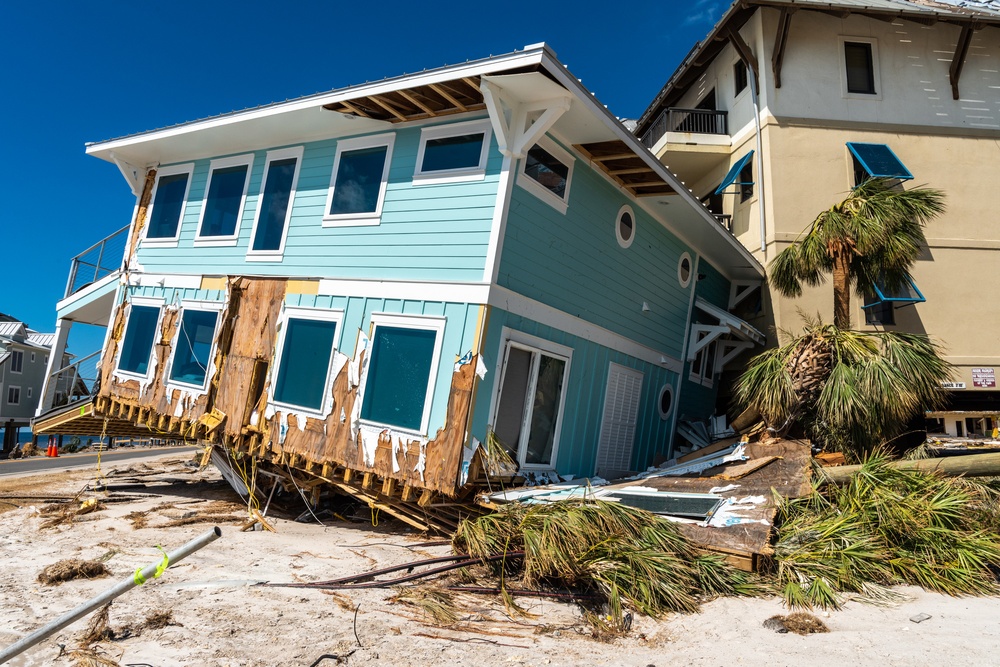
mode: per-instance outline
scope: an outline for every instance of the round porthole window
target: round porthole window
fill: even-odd
[[[615,229],[618,242],[621,247],[627,248],[632,244],[635,234],[636,221],[634,213],[630,206],[624,204],[619,211],[617,216]]]
[[[691,282],[693,267],[690,255],[685,251],[681,256],[678,266],[678,279],[681,286],[686,288]]]
[[[668,419],[672,410],[673,402],[673,391],[671,385],[664,385],[660,391],[658,402],[658,406],[660,417],[665,420]]]

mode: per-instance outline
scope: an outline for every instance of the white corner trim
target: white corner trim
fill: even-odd
[[[498,279],[500,260],[514,182],[514,161],[510,155],[504,155],[500,172],[490,231],[490,235],[483,276],[483,283],[496,283]]]
[[[414,300],[428,300],[458,303],[487,304],[490,285],[483,283],[462,283],[411,281],[390,281],[339,279],[319,279],[318,295],[347,296],[356,296],[374,298]]]
[[[516,293],[506,288],[494,285],[490,290],[489,305],[558,329],[575,336],[615,350],[654,365],[676,373],[681,372],[682,362],[677,358],[560,310]]]

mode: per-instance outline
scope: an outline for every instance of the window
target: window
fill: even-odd
[[[143,305],[133,302],[130,307],[129,316],[118,359],[117,370],[129,374],[148,377],[150,369],[149,363],[158,328],[160,313],[160,305]]]
[[[36,353],[32,352],[30,358],[30,360],[32,364],[35,363],[36,359]]]
[[[894,306],[892,302],[883,301],[874,295],[866,295],[863,308],[865,315],[866,324],[875,325],[895,325],[894,312]]]
[[[228,245],[235,245],[238,234],[239,225],[245,203],[246,195],[253,158],[252,154],[234,157],[212,160],[196,237],[196,244],[206,245],[205,240],[216,246],[220,240]]]
[[[844,49],[844,62],[846,78],[846,88],[848,94],[876,95],[875,45],[873,41],[843,41]]]
[[[387,184],[393,144],[395,137],[394,133],[338,141],[324,218],[324,226],[344,226],[377,225],[381,215]]]
[[[147,213],[148,219],[145,236],[146,242],[171,244],[175,244],[179,237],[180,225],[189,189],[193,164],[187,164],[163,168],[159,170],[152,195],[152,205]]]
[[[426,433],[443,336],[444,318],[418,318],[399,315],[373,314],[372,320],[374,327],[370,343],[370,358],[364,386],[360,419],[416,432]]]
[[[265,165],[248,255],[251,259],[258,258],[280,258],[283,253],[303,150],[302,146],[294,148],[267,152]]]
[[[184,306],[173,344],[173,354],[170,367],[169,378],[170,382],[195,388],[199,390],[204,390],[210,363],[218,317],[217,310],[203,310]],[[208,304],[199,304],[198,308],[204,308]]]
[[[734,85],[734,96],[738,96],[747,87],[748,81],[748,73],[746,64],[741,59],[733,65],[735,87]]]
[[[492,128],[489,120],[478,120],[422,129],[414,176],[414,184],[467,181],[484,179]]]
[[[686,252],[682,253],[682,254],[678,264],[678,279],[682,288],[686,288],[690,285],[693,271],[691,256]]]
[[[20,387],[16,386],[11,386],[8,388],[7,399],[7,403],[10,405],[19,405],[20,399]]]
[[[632,244],[635,234],[635,218],[634,213],[630,206],[624,204],[618,212],[615,228],[617,241],[622,248],[628,248]]]
[[[925,298],[912,279],[907,279],[905,283],[897,289],[893,289],[886,285],[884,281],[880,279],[873,287],[870,293],[866,294],[863,308],[865,312],[866,323],[871,324],[895,325],[894,312],[896,307],[926,302]]]
[[[724,194],[726,189],[731,185],[735,184],[740,186],[741,201],[745,201],[751,197],[753,192],[752,167],[752,158],[755,152],[751,150],[732,165],[713,194],[718,195]],[[749,195],[745,194],[749,191]]]
[[[529,150],[522,162],[517,183],[561,212],[566,213],[574,162],[572,155],[548,139],[543,139]]]
[[[691,363],[689,379],[704,386],[709,387],[713,385],[715,370],[717,341],[713,341],[700,349]],[[697,341],[700,341],[710,334],[700,330],[697,335]]]
[[[11,350],[11,361],[10,366],[11,372],[19,374],[22,373],[23,365],[23,352],[18,350]]]
[[[889,178],[901,180],[908,180],[913,179],[913,175],[902,163],[892,150],[886,144],[880,144],[848,142],[847,146],[852,158],[855,186],[859,185],[870,178]]]
[[[747,161],[742,168],[739,175],[740,197],[741,203],[746,202],[753,197],[754,187],[752,168],[752,161]]]
[[[493,426],[498,439],[511,450],[524,468],[550,468],[554,465],[558,442],[571,354],[569,349],[517,332],[507,332],[509,339],[506,347]]]
[[[272,400],[275,405],[299,408],[318,416],[322,416],[329,393],[330,373],[333,353],[337,346],[337,334],[342,315],[341,311],[322,311],[306,309],[286,309],[278,348],[279,352],[276,362],[276,375],[273,386]]]
[[[33,392],[31,387],[28,387],[26,391],[27,398],[30,399],[32,398],[32,394]]]
[[[660,391],[657,404],[660,418],[664,420],[668,419],[672,411],[673,403],[673,390],[671,385],[664,385]]]

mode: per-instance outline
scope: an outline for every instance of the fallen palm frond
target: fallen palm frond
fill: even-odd
[[[135,629],[135,634],[139,634],[143,629],[158,630],[171,625],[180,626],[174,619],[171,611],[160,611],[153,612],[146,616],[142,624]]]
[[[114,633],[111,629],[109,623],[109,612],[112,602],[107,602],[95,615],[91,620],[87,628],[78,640],[81,648],[86,649],[93,644],[113,637]]]
[[[245,516],[226,514],[206,513],[172,520],[157,527],[166,528],[184,526],[199,523],[235,523],[242,522],[246,520]]]
[[[402,588],[389,600],[393,602],[398,602],[412,606],[418,609],[437,626],[451,626],[457,623],[461,617],[458,612],[454,593],[434,585]]]
[[[40,583],[48,585],[57,585],[64,582],[82,578],[92,579],[111,575],[110,571],[104,563],[97,561],[90,561],[78,559],[65,559],[44,568],[39,574],[37,579]]]
[[[53,515],[39,526],[42,530],[55,527],[64,523],[71,523],[81,516],[105,509],[104,505],[93,498],[82,501],[78,506],[72,502],[63,504],[51,505],[43,509],[41,513]]]
[[[877,602],[892,598],[891,585],[909,584],[952,595],[1000,593],[1000,587],[990,568],[1000,564],[1000,513],[1000,494],[988,485],[921,472],[893,469],[883,454],[871,456],[844,487],[831,486],[803,498],[780,502],[779,516],[780,529],[775,551],[778,585],[789,606],[838,608],[846,595]]]
[[[494,568],[500,576],[521,575],[527,587],[553,585],[598,593],[606,600],[611,625],[618,629],[623,627],[625,605],[647,616],[658,617],[669,611],[691,612],[697,610],[701,596],[720,594],[753,594],[758,591],[749,576],[730,567],[717,557],[699,555],[673,524],[651,513],[619,504],[599,501],[565,501],[557,503],[534,505],[510,504],[496,513],[461,523],[453,541],[455,551],[478,557],[522,551],[524,558],[494,562]]]
[[[768,618],[764,623],[764,627],[770,629],[774,629],[779,632],[790,632],[801,635],[805,635],[817,633],[825,633],[829,632],[829,628],[818,618],[810,614],[803,612],[797,612],[784,616],[778,615]]]
[[[121,667],[118,661],[103,656],[91,649],[76,649],[68,652],[67,654],[74,662],[74,667]]]
[[[148,512],[144,511],[133,511],[124,516],[123,518],[131,522],[132,528],[138,530],[146,527],[149,521]]]

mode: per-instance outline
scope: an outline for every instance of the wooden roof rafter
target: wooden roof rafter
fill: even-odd
[[[613,140],[586,144],[579,144],[574,147],[613,180],[636,197],[669,195],[677,193],[672,186],[655,170],[644,162],[623,140]]]
[[[445,82],[439,82],[338,101],[325,105],[325,109],[351,115],[394,123],[420,120],[485,109],[485,104],[479,88],[479,76],[472,76]]]

